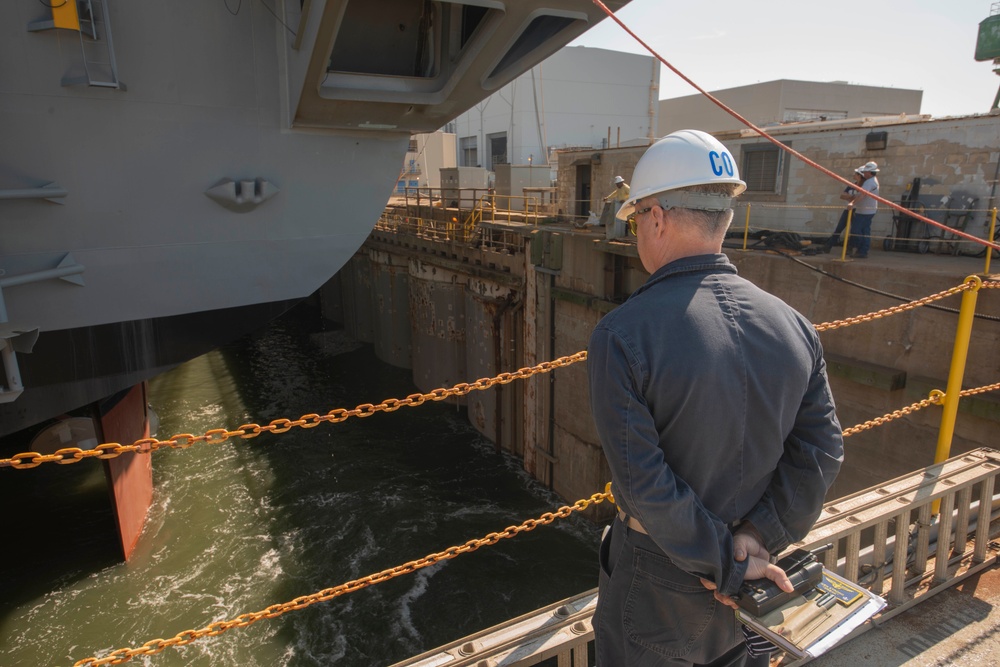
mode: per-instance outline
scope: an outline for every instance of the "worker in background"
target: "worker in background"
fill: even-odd
[[[832,247],[841,243],[840,233],[844,231],[848,218],[854,206],[854,199],[864,179],[859,168],[854,170],[853,178],[855,183],[855,187],[847,186],[840,195],[840,199],[845,200],[847,204],[841,215],[834,232],[827,240],[824,245],[827,253],[831,252]]]
[[[628,200],[630,193],[630,187],[619,174],[614,179],[615,190],[604,198],[605,204],[613,203],[612,222],[606,225],[606,236],[608,239],[617,238],[625,236],[625,224],[617,219],[617,214],[625,201]]]
[[[599,667],[734,667],[768,665],[767,655],[751,656],[736,621],[732,597],[744,581],[766,577],[788,592],[793,587],[783,571],[768,560],[810,532],[843,459],[842,435],[828,381],[822,345],[814,326],[790,306],[744,279],[722,251],[722,243],[733,216],[732,199],[746,189],[729,150],[710,134],[682,129],[653,144],[635,165],[632,194],[618,213],[636,236],[638,257],[650,277],[627,300],[602,318],[590,336],[587,365],[592,416],[612,476],[612,491],[618,511],[600,545],[599,594],[593,621]]]
[[[604,198],[604,202],[615,202],[615,211],[616,215],[624,202],[628,200],[630,192],[630,187],[619,174],[614,179],[615,190]]]
[[[879,196],[879,183],[876,175],[879,171],[878,165],[871,160],[857,170],[863,178],[861,187],[854,196],[851,201],[855,209],[852,219],[852,228],[850,233],[849,246],[854,259],[867,259],[871,240],[870,236],[872,220],[877,210],[878,204],[877,200],[869,196],[869,193]]]

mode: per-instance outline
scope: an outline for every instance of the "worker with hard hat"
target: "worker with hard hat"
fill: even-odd
[[[834,245],[839,245],[841,242],[841,234],[845,228],[854,206],[854,199],[860,186],[864,180],[859,170],[855,169],[852,176],[855,185],[846,187],[839,197],[847,202],[846,206],[842,211],[833,233],[824,243],[824,248],[825,252],[829,253]]]
[[[629,186],[619,174],[613,181],[615,190],[603,198],[605,202],[615,201],[619,207],[629,198],[630,192],[630,188]]]
[[[855,209],[852,219],[850,237],[848,244],[853,257],[857,259],[866,259],[869,253],[871,238],[871,226],[874,215],[877,211],[878,203],[870,194],[879,195],[879,182],[876,175],[879,171],[878,163],[870,161],[855,170],[862,176],[861,188],[857,191],[851,201]]]
[[[610,221],[606,225],[606,238],[610,239],[619,238],[626,235],[624,223],[618,220],[615,216],[623,204],[629,197],[630,191],[630,187],[619,174],[613,180],[615,190],[603,198],[607,208],[607,204],[612,203],[614,207],[612,211],[605,215],[611,215]]]
[[[746,190],[731,152],[710,134],[682,129],[650,145],[635,167],[630,196],[618,213],[636,236],[639,260],[650,276],[625,302],[604,316],[594,329],[588,345],[588,377],[593,418],[612,477],[612,492],[619,511],[600,544],[599,598],[594,617],[597,665],[745,665],[750,658],[734,614],[734,596],[744,581],[767,577],[789,592],[793,588],[784,572],[768,560],[810,531],[843,459],[843,439],[827,377],[822,346],[813,325],[788,305],[739,276],[721,246],[733,216],[732,199]]]

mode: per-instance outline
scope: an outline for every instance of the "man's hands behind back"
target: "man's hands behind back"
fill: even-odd
[[[790,593],[794,587],[783,570],[770,562],[770,555],[767,551],[756,529],[750,523],[745,523],[734,533],[734,559],[738,562],[749,561],[743,580],[750,580],[766,578],[776,583],[783,590]],[[737,603],[729,596],[720,594],[715,584],[702,578],[701,583],[708,589],[713,591],[716,599],[723,604],[734,609],[738,608]]]

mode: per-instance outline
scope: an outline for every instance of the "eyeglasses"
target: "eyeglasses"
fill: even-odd
[[[633,236],[637,236],[636,229],[637,231],[637,224],[636,220],[637,216],[651,211],[653,206],[636,210],[625,218],[628,226],[629,231]]]

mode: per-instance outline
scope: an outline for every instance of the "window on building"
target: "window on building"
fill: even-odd
[[[775,146],[769,143],[754,145],[746,145],[742,147],[742,164],[740,172],[741,177],[747,184],[747,193],[774,194],[781,194],[783,190],[783,153]]]
[[[414,137],[409,140],[408,152],[414,153],[419,152],[418,143]]]
[[[469,136],[460,138],[459,143],[460,162],[459,166],[478,166],[477,136]]]

